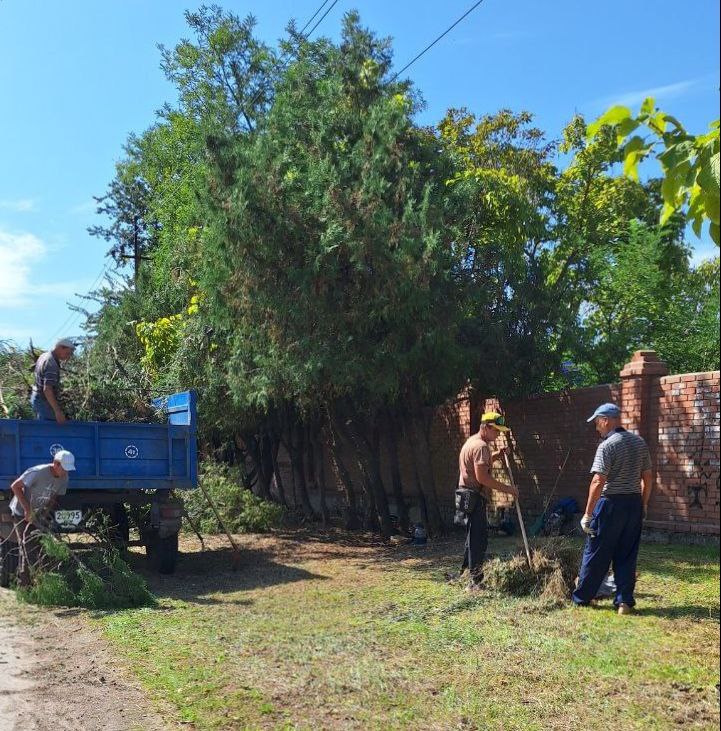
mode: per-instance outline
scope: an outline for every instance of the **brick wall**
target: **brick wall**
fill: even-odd
[[[621,406],[625,426],[643,435],[650,447],[656,480],[646,527],[663,531],[719,536],[719,372],[667,376],[666,368],[651,351],[638,351],[620,374],[620,383],[535,396],[521,400],[500,402],[494,398],[477,398],[465,393],[433,414],[430,425],[432,461],[436,488],[443,511],[450,520],[458,471],[457,456],[464,441],[478,426],[479,415],[485,410],[502,411],[512,429],[508,443],[523,510],[530,521],[542,511],[547,503],[566,496],[574,497],[584,509],[590,480],[589,471],[599,441],[594,426],[585,422],[599,404],[611,401]],[[401,433],[399,445],[404,492],[414,520],[420,520],[416,473],[407,441]],[[383,478],[390,493],[388,454],[382,453]],[[506,507],[510,502],[500,494],[494,501],[496,507]],[[338,490],[329,488],[329,503],[339,502]],[[286,492],[291,495],[291,476],[285,471]],[[329,468],[325,471],[329,479],[333,476]],[[506,479],[499,469],[498,479]],[[382,433],[382,444],[388,443]]]
[[[650,506],[649,517],[651,524],[661,530],[719,535],[719,372],[670,376],[660,379],[654,398],[656,409],[652,414],[657,427],[656,474],[655,493]]]

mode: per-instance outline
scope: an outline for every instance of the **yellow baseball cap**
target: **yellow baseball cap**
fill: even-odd
[[[506,424],[505,417],[497,412],[485,412],[481,418],[481,423],[491,425],[503,433],[510,431],[509,427]]]

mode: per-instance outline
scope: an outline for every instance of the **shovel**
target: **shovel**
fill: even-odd
[[[530,570],[533,571],[533,567],[530,549],[524,522],[521,511],[519,499],[517,497],[515,501],[517,514],[522,534],[527,561]],[[509,477],[512,486],[517,489],[516,486],[508,454],[504,450],[504,458],[505,464]]]

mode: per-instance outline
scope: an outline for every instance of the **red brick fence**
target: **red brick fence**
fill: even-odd
[[[666,367],[652,351],[638,351],[620,374],[620,383],[546,394],[515,401],[506,401],[462,395],[434,413],[430,435],[432,464],[439,501],[450,518],[457,473],[457,453],[470,432],[477,430],[479,417],[483,410],[493,408],[505,414],[512,431],[509,445],[515,466],[523,509],[530,519],[542,512],[555,486],[554,499],[571,495],[584,507],[590,478],[588,473],[598,442],[594,426],[585,422],[599,404],[612,400],[622,408],[624,425],[642,435],[650,446],[655,476],[655,485],[646,525],[647,529],[669,533],[711,536],[719,536],[719,372],[713,372],[668,376]],[[420,519],[415,483],[418,478],[408,446],[401,441],[399,448],[403,483],[413,519]],[[388,487],[391,483],[387,455],[383,455],[383,475]],[[497,499],[497,507],[504,505],[504,497]],[[566,465],[559,479],[560,467],[565,461]],[[286,484],[290,484],[290,476],[286,470]]]

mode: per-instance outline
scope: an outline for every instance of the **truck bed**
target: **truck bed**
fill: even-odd
[[[28,467],[51,462],[56,450],[65,449],[75,454],[77,471],[70,473],[70,490],[94,490],[191,489],[197,486],[196,410],[194,392],[184,392],[154,401],[154,406],[167,415],[167,424],[149,424],[106,422],[68,422],[62,426],[52,421],[0,420],[0,489],[4,489]]]

